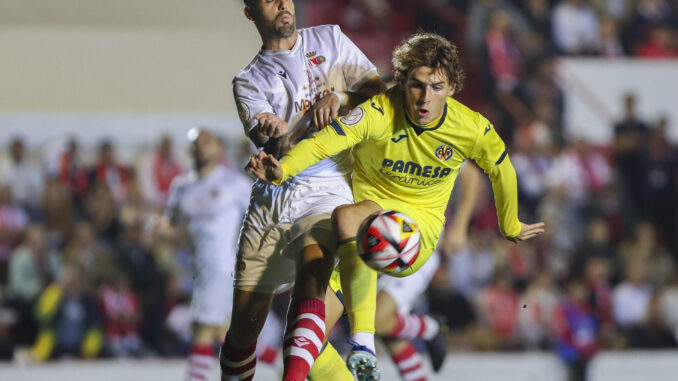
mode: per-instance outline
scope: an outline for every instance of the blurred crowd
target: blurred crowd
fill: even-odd
[[[636,112],[637,98],[631,93],[618,95],[625,111],[611,127],[615,138],[607,145],[597,147],[569,136],[563,128],[564,96],[555,76],[559,56],[580,56],[661,58],[678,56],[678,1],[664,0],[474,0],[361,0],[298,0],[299,25],[337,23],[375,63],[387,79],[392,46],[419,28],[444,34],[458,45],[468,77],[459,99],[488,117],[507,143],[518,176],[522,221],[546,221],[547,233],[538,239],[517,246],[499,237],[489,182],[476,208],[466,247],[440,246],[444,257],[422,307],[446,320],[450,347],[480,350],[554,349],[574,369],[582,369],[598,350],[608,348],[675,348],[678,337],[678,147],[665,137],[670,121],[658,115],[644,121]],[[149,225],[161,213],[172,178],[191,167],[173,148],[170,139],[161,137],[152,151],[140,153],[134,163],[120,163],[111,140],[102,142],[91,160],[84,160],[76,140],[71,140],[56,153],[27,152],[20,137],[2,147],[0,174],[0,358],[10,358],[15,347],[30,348],[30,356],[39,360],[65,355],[91,357],[111,356],[182,355],[187,353],[192,272],[190,247],[154,238]],[[240,166],[251,147],[238,145],[234,166]]]

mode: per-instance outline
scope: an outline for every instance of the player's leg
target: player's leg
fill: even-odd
[[[283,224],[260,226],[259,221],[266,220],[264,213],[256,216],[251,207],[241,230],[234,277],[233,305],[230,326],[221,346],[220,357],[222,380],[243,380],[248,381],[253,379],[256,365],[256,342],[266,321],[274,295],[288,288],[293,284],[295,273],[294,262],[281,254],[288,243],[283,232],[289,227]]]
[[[352,372],[357,373],[359,380],[367,380],[379,376],[379,372],[377,367],[374,340],[377,286],[377,273],[366,265],[359,257],[356,244],[356,238],[358,227],[365,218],[371,214],[382,209],[378,204],[372,201],[367,200],[355,204],[338,206],[333,213],[332,220],[339,241],[338,252],[342,290],[351,328],[351,339],[354,344],[354,349],[347,359],[347,363]]]
[[[332,381],[354,381],[353,376],[346,366],[345,362],[330,343],[326,340],[326,345],[317,359],[308,375],[308,380],[313,381],[323,381],[327,380]],[[345,312],[338,269],[335,269],[332,274],[325,298],[326,321],[326,338],[328,337],[331,330]]]
[[[297,277],[287,318],[287,327],[284,338],[283,350],[284,356],[284,366],[283,381],[303,381],[322,349],[325,338],[325,294],[334,263],[334,256],[331,250],[316,244],[311,244],[303,248],[298,262]]]
[[[252,381],[256,364],[256,342],[266,320],[274,295],[270,293],[263,293],[234,289],[233,310],[230,326],[222,344],[220,354],[220,362],[222,374],[222,380]]]
[[[446,345],[443,332],[439,322],[433,317],[423,314],[416,314],[411,312],[417,300],[426,290],[439,265],[440,259],[438,253],[433,253],[428,260],[417,272],[406,278],[399,278],[386,276],[379,279],[378,284],[377,309],[376,319],[377,335],[383,338],[412,340],[413,339],[421,339],[425,341],[434,370],[438,371],[441,367],[446,356]]]
[[[216,364],[217,360],[215,356],[215,348],[214,344],[219,340],[219,333],[223,331],[223,327],[202,324],[195,321],[192,327],[192,347],[188,362],[186,378],[187,381],[202,381],[209,378],[212,367]]]
[[[423,358],[409,340],[397,339],[385,339],[384,343],[403,380],[412,381],[426,381],[427,377],[426,370],[423,363]]]

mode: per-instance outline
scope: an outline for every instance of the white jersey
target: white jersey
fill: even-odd
[[[239,115],[248,136],[250,132],[257,124],[255,115],[265,112],[274,113],[287,122],[290,127],[291,145],[315,133],[310,130],[311,114],[305,114],[317,100],[331,91],[355,91],[366,81],[378,75],[376,68],[368,59],[341,31],[337,25],[324,25],[299,29],[296,43],[292,49],[275,51],[262,49],[255,57],[233,80],[233,91]],[[350,161],[336,159],[325,159],[296,176],[295,182],[310,178],[345,177],[352,169]]]
[[[188,227],[195,248],[198,276],[205,271],[216,271],[231,274],[234,266],[238,232],[249,201],[251,182],[243,175],[238,172],[222,166],[217,166],[204,178],[200,179],[195,170],[177,177],[172,183],[166,212],[166,216],[176,223],[185,223]]]

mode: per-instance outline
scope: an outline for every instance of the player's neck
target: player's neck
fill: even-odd
[[[263,50],[291,50],[294,46],[297,40],[298,36],[298,32],[295,30],[291,36],[279,38],[275,37],[269,38],[263,38]]]
[[[210,163],[196,169],[197,173],[198,173],[198,177],[202,179],[206,177],[213,171],[216,166],[216,163]]]

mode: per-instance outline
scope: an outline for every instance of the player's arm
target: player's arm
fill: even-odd
[[[253,142],[258,147],[262,147],[268,142],[270,138],[278,138],[286,133],[289,129],[288,124],[272,111],[274,110],[259,87],[248,78],[236,76],[233,81],[233,92],[239,117],[243,125],[246,134]]]
[[[260,179],[278,184],[295,175],[324,159],[335,155],[342,151],[351,147],[368,138],[380,135],[384,130],[388,121],[381,112],[372,107],[366,107],[369,101],[379,102],[376,97],[354,109],[347,115],[335,121],[331,122],[329,127],[321,130],[312,138],[303,140],[288,152],[281,161],[276,160],[272,155],[261,152],[252,156],[245,169],[252,173]]]
[[[330,92],[313,105],[313,110],[312,127],[321,129],[328,125],[333,121],[337,119],[341,109],[351,109],[364,102],[372,96],[386,91],[386,85],[377,74],[364,81],[357,90],[341,92],[337,91]]]
[[[461,193],[459,201],[457,203],[457,209],[452,223],[445,231],[442,244],[442,249],[445,254],[450,254],[456,252],[465,246],[468,238],[468,227],[480,192],[481,184],[481,173],[477,166],[467,161],[462,167],[459,174],[458,180],[461,181],[460,188]]]
[[[150,231],[154,240],[165,242],[175,245],[185,241],[190,238],[186,225],[179,206],[179,196],[181,192],[181,188],[174,180],[170,187],[168,202],[162,215],[152,219],[147,226],[147,231]]]
[[[517,242],[531,238],[544,232],[542,223],[528,225],[519,221],[518,214],[517,180],[515,170],[510,161],[505,145],[492,126],[486,119],[480,118],[484,126],[479,129],[479,133],[470,157],[481,167],[491,180],[497,212],[500,232],[508,239]]]

